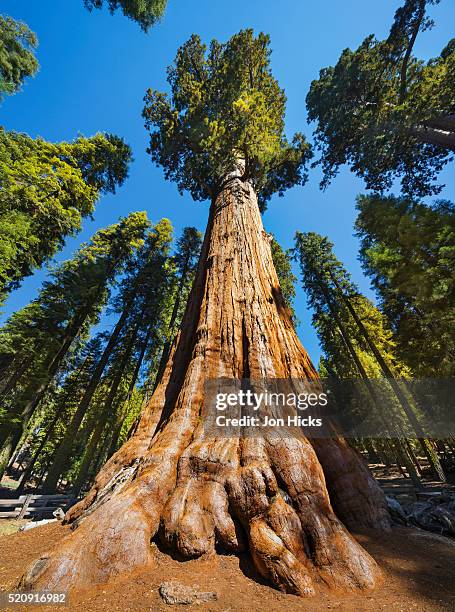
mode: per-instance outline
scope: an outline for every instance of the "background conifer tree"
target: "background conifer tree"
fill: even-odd
[[[315,139],[320,152],[324,176],[322,185],[326,186],[335,175],[341,165],[348,164],[353,172],[365,180],[367,188],[382,191],[389,189],[396,178],[401,178],[403,191],[416,197],[437,193],[443,188],[435,182],[437,176],[447,162],[452,159],[455,148],[455,39],[450,40],[438,57],[424,63],[413,55],[415,40],[419,33],[434,25],[427,15],[427,8],[440,0],[406,0],[396,13],[388,38],[381,41],[369,35],[356,50],[345,49],[335,66],[321,69],[318,80],[313,81],[307,97],[308,120],[316,122]]]
[[[89,10],[98,9],[106,5],[112,14],[118,10],[122,11],[123,15],[133,20],[139,24],[142,30],[146,32],[162,18],[167,4],[167,0],[84,0],[85,7]]]
[[[12,315],[0,333],[0,345],[3,383],[2,412],[0,424],[1,443],[4,447],[2,472],[21,436],[25,426],[70,352],[83,340],[91,325],[95,324],[109,295],[110,286],[138,246],[143,242],[145,230],[149,224],[145,213],[132,213],[118,223],[97,232],[88,245],[83,245],[72,259],[58,266],[52,274],[52,280],[45,283],[37,299],[23,309]]]
[[[38,40],[34,32],[31,31],[26,24],[15,20],[7,16],[0,15],[0,104],[5,95],[9,95],[19,92],[25,79],[28,77],[34,76],[38,69],[38,62],[35,56],[35,51],[38,45]]]
[[[450,376],[454,375],[455,337],[455,285],[453,272],[455,268],[455,217],[453,204],[447,201],[436,201],[432,207],[404,198],[372,196],[359,196],[357,203],[358,213],[356,224],[357,234],[361,241],[360,257],[364,269],[370,278],[380,300],[381,307],[390,322],[397,345],[397,350],[401,360],[406,363],[417,377]]]
[[[117,186],[122,184],[126,178],[132,150],[120,138],[107,134],[99,134],[90,138],[79,137],[72,143],[49,143],[39,138],[34,140],[27,135],[0,130],[0,303],[8,293],[19,286],[21,280],[48,261],[63,246],[66,237],[73,235],[81,229],[82,219],[92,214],[96,203],[102,193],[114,193]]]

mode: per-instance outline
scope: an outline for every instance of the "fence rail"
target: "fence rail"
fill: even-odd
[[[36,495],[31,494],[27,495],[22,495],[17,499],[0,499],[0,518],[13,518],[17,519],[28,518],[41,519],[53,517],[53,512],[59,507],[65,510],[72,506],[76,500],[75,496],[65,495]]]

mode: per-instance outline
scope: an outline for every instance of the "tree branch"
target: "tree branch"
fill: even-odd
[[[451,132],[432,128],[429,122],[428,124],[410,129],[410,132],[419,142],[441,147],[455,152],[455,132]]]

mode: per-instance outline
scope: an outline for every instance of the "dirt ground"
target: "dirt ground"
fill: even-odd
[[[6,610],[39,610],[43,612],[59,609],[78,612],[119,611],[159,611],[182,607],[165,605],[157,590],[163,581],[178,581],[189,586],[197,586],[204,591],[215,591],[218,595],[218,601],[194,606],[201,610],[232,612],[237,611],[259,612],[274,611],[305,611],[332,610],[355,612],[386,610],[407,611],[455,610],[455,541],[414,529],[396,528],[389,534],[364,533],[355,536],[376,559],[384,571],[384,583],[374,590],[360,595],[343,595],[330,593],[321,586],[315,597],[307,599],[281,593],[266,585],[256,574],[247,559],[234,556],[225,556],[181,562],[177,561],[155,548],[156,565],[152,570],[131,577],[124,582],[94,590],[76,599],[72,598],[67,607],[27,606],[14,605]],[[26,566],[66,534],[68,528],[54,523],[26,531],[0,537],[0,590],[14,590]]]

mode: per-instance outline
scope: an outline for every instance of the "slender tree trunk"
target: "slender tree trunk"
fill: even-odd
[[[84,309],[76,314],[72,320],[68,322],[64,332],[61,345],[56,354],[49,357],[48,361],[46,378],[23,408],[21,412],[22,417],[21,428],[22,433],[29,420],[39,405],[55,375],[58,371],[72,343],[80,332],[92,309],[94,304],[98,304],[105,286],[103,283],[100,283],[97,293],[90,304],[86,305]],[[115,270],[115,261],[110,260],[106,272],[106,279],[109,279]],[[9,434],[10,431],[5,434],[0,433],[0,445]]]
[[[4,388],[1,390],[1,394],[2,398],[3,398],[13,390],[24,373],[28,368],[30,364],[29,359],[25,359],[20,363],[12,374],[9,379],[5,384]]]
[[[75,495],[79,495],[81,489],[85,482],[94,457],[95,452],[110,415],[110,412],[120,384],[129,361],[137,338],[139,323],[137,323],[131,335],[121,361],[117,368],[112,384],[107,397],[93,429],[93,432],[83,456],[72,490]]]
[[[375,463],[380,463],[381,459],[375,446],[373,440],[365,438],[363,438],[360,440],[371,461]]]
[[[8,465],[10,459],[14,451],[13,440],[13,434],[10,434],[3,444],[0,448],[0,482],[2,479],[5,471]]]
[[[70,423],[62,441],[54,456],[53,461],[42,487],[43,492],[51,492],[55,491],[58,480],[65,468],[68,460],[70,456],[74,441],[87,409],[99,383],[105,368],[127,319],[129,312],[129,308],[125,308],[122,313],[112,333],[100,359],[96,366],[89,383]]]
[[[22,444],[18,444],[16,447],[15,451],[11,457],[8,464],[7,469],[11,468],[18,460],[21,454],[26,443],[27,438],[25,438],[22,442]]]
[[[62,417],[62,413],[59,409],[55,414],[50,424],[47,429],[46,433],[38,448],[33,455],[29,463],[21,476],[18,491],[23,491],[25,488],[33,472],[34,467],[45,445],[50,438],[57,424]],[[78,375],[83,371],[89,360],[89,356],[87,356],[82,364],[78,368]]]
[[[117,449],[118,441],[122,428],[125,417],[126,418],[128,406],[134,389],[139,376],[140,369],[152,334],[153,324],[150,324],[143,342],[139,356],[136,362],[132,377],[129,386],[126,398],[124,403],[124,407],[121,408],[117,418],[116,423],[111,436],[109,449],[107,453],[107,458],[111,457]]]
[[[164,344],[162,353],[155,381],[155,389],[159,382],[164,371],[169,355],[172,341],[175,331],[175,325],[181,302],[181,294],[185,285],[189,261],[189,256],[188,254],[177,289],[172,312],[168,327],[168,336]]]
[[[448,115],[442,116],[427,122],[428,125],[433,128],[455,133],[455,114],[450,114]]]
[[[24,491],[29,479],[30,479],[34,467],[44,447],[49,440],[53,432],[56,425],[61,417],[61,413],[57,412],[54,416],[47,430],[45,435],[41,441],[38,447],[34,453],[29,463],[22,474],[20,479],[20,483],[18,488],[18,492]]]
[[[65,330],[61,345],[56,354],[50,357],[47,369],[47,375],[46,379],[37,390],[35,395],[26,405],[23,410],[24,426],[32,415],[43,398],[50,384],[57,373],[72,344],[80,331],[89,313],[85,312],[76,316],[75,319],[68,324]]]
[[[422,476],[422,471],[419,460],[415,453],[409,440],[406,440],[406,445],[408,452],[409,456],[411,457],[414,464],[420,476]]]
[[[413,30],[410,34],[409,41],[402,62],[400,80],[400,93],[399,95],[400,103],[403,103],[405,99],[407,90],[407,83],[408,65],[416,39],[421,27],[426,11],[426,0],[418,0],[419,10],[413,26]]]
[[[2,479],[6,469],[8,466],[16,448],[20,441],[22,436],[22,430],[16,430],[18,429],[12,431],[3,443],[1,447],[0,456],[0,481]]]
[[[21,411],[21,419],[19,425],[15,427],[6,428],[0,436],[0,444],[11,434],[17,437],[12,430],[19,429],[19,440],[27,424],[44,397],[54,377],[57,373],[71,345],[81,328],[87,316],[85,313],[77,316],[73,321],[68,324],[64,334],[62,343],[56,354],[49,357],[46,367],[47,372],[46,379],[39,385],[37,389],[31,389],[29,393],[25,392],[26,395],[31,395],[30,399],[26,402]],[[14,453],[15,448],[11,448],[11,453]]]
[[[150,540],[160,536],[164,546],[188,559],[221,550],[236,552],[248,549],[259,572],[281,590],[311,596],[319,580],[335,588],[351,590],[374,587],[381,573],[374,561],[351,536],[339,518],[346,516],[351,523],[387,528],[390,523],[384,497],[359,456],[340,438],[321,440],[314,447],[302,434],[254,438],[246,436],[208,438],[199,417],[205,400],[205,380],[212,378],[317,378],[316,372],[298,339],[281,293],[253,188],[235,172],[213,204],[196,277],[180,331],[173,344],[163,376],[145,410],[134,436],[104,465],[87,497],[68,512],[66,519],[77,527],[54,551],[33,564],[21,582],[24,587],[38,589],[57,587],[61,590],[82,588],[116,579],[154,564]],[[330,498],[339,499],[336,517]]]

